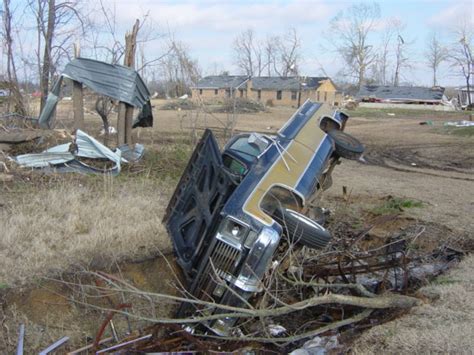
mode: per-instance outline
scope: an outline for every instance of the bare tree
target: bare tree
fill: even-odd
[[[393,24],[396,31],[397,39],[397,43],[395,49],[395,65],[393,81],[393,86],[399,86],[401,73],[402,70],[411,67],[409,60],[408,53],[407,55],[408,48],[411,43],[405,40],[402,35],[405,28],[405,24],[398,20],[396,20]]]
[[[14,104],[14,111],[22,115],[26,115],[26,110],[23,101],[22,96],[20,92],[18,84],[17,73],[15,63],[15,56],[13,50],[12,25],[12,16],[10,4],[10,0],[4,0],[3,17],[3,24],[2,35],[6,49],[7,55],[7,75],[9,90],[9,96],[13,98]]]
[[[448,50],[440,41],[437,33],[435,31],[429,36],[425,53],[426,61],[429,67],[433,73],[433,86],[437,86],[437,75],[438,69],[441,64],[448,59]]]
[[[254,31],[251,29],[247,29],[236,37],[233,44],[233,48],[235,55],[235,61],[238,67],[248,76],[253,76],[258,73],[257,77],[260,76],[262,71],[262,52],[260,48],[256,43]]]
[[[276,75],[279,76],[281,75],[278,66],[279,65],[278,54],[280,46],[280,38],[277,36],[268,36],[266,40],[264,45],[265,67],[267,71],[267,75],[270,76]]]
[[[385,27],[382,33],[381,42],[380,47],[378,51],[376,60],[374,62],[373,68],[375,81],[383,85],[387,85],[388,81],[388,73],[390,65],[390,58],[392,50],[392,44],[397,32],[396,29],[396,25],[397,19],[391,18],[386,21]]]
[[[41,103],[41,111],[43,108],[48,92],[50,79],[54,74],[62,58],[66,57],[68,59],[72,59],[72,43],[77,32],[85,33],[86,25],[83,14],[81,12],[81,0],[65,0],[61,1],[53,0],[30,0],[28,5],[36,19],[37,35],[37,53],[38,69],[40,80],[40,90],[42,94]]]
[[[449,57],[453,68],[456,68],[459,74],[464,78],[466,85],[468,102],[468,106],[472,107],[471,94],[472,87],[471,80],[474,71],[473,40],[474,31],[473,30],[472,23],[465,21],[454,31],[455,41],[452,46],[451,53]]]
[[[366,79],[366,70],[376,60],[375,48],[370,42],[370,36],[375,29],[375,25],[380,16],[380,6],[376,3],[361,3],[354,4],[345,11],[342,11],[335,17],[331,21],[330,29],[332,34],[329,39],[335,44],[338,51],[341,55],[351,74],[355,76],[359,88],[363,85]]]
[[[117,32],[117,28],[116,11],[115,6],[111,8],[106,6],[102,0],[99,1],[100,11],[100,15],[101,23],[93,23],[94,30],[92,33],[92,48],[93,54],[96,59],[105,61],[114,64],[118,64],[123,55],[125,48],[123,43]]]
[[[292,28],[282,36],[275,35],[267,37],[265,41],[257,41],[253,30],[249,29],[238,35],[234,41],[233,47],[237,66],[248,76],[261,76],[265,73],[269,76],[289,76],[298,74],[298,69],[301,58],[301,42],[296,29]]]
[[[166,81],[168,88],[167,92],[172,96],[178,97],[187,93],[191,85],[196,84],[201,76],[201,71],[199,67],[198,62],[190,57],[188,48],[183,43],[171,38],[169,44],[169,49],[166,56],[161,59],[162,74]]]
[[[287,77],[288,76],[298,75],[299,69],[301,42],[297,32],[295,28],[291,28],[282,38],[278,43],[281,63],[281,76]]]

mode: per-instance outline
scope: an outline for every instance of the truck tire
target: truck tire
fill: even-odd
[[[335,142],[335,148],[336,152],[339,156],[347,159],[356,160],[360,158],[365,149],[359,140],[352,136],[342,131],[338,130],[332,130],[327,133]]]
[[[276,212],[275,218],[282,226],[284,231],[290,239],[312,249],[323,249],[329,242],[331,238],[331,235],[328,230],[316,222],[297,212],[286,208],[284,208]]]

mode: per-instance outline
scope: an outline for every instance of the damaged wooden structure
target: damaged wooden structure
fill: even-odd
[[[39,127],[46,129],[54,128],[54,114],[59,98],[62,82],[64,78],[72,80],[74,84],[74,125],[76,130],[82,128],[84,124],[83,101],[83,85],[95,92],[120,102],[118,120],[118,141],[116,145],[131,144],[132,129],[136,127],[152,127],[153,121],[149,91],[139,74],[134,70],[128,67],[116,64],[112,64],[85,58],[76,58],[67,64],[63,72],[54,85],[48,96],[45,106],[38,119]],[[134,122],[133,114],[134,108],[141,110]]]
[[[133,117],[134,106],[127,102],[120,101],[119,106],[117,125],[117,145],[132,144],[132,139]],[[83,85],[81,81],[72,79],[73,85],[73,102],[74,124],[74,130],[80,129],[84,131],[84,113],[83,102],[84,98],[83,91]],[[139,20],[136,21],[131,32],[126,34],[125,39],[125,43],[124,66],[134,69],[135,65],[136,41],[139,28]],[[76,58],[80,57],[77,49],[76,54]]]
[[[445,87],[421,87],[413,86],[367,85],[362,87],[356,95],[356,99],[361,107],[386,108],[396,108],[425,109],[427,108],[435,110],[449,111],[455,109],[454,105],[450,102],[445,94]]]

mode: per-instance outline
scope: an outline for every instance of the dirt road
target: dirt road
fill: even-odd
[[[450,236],[472,242],[474,236],[474,137],[460,137],[447,134],[443,127],[444,120],[441,116],[433,120],[435,126],[419,125],[427,117],[383,119],[374,120],[355,117],[346,130],[359,137],[367,147],[367,164],[345,160],[333,173],[334,186],[326,193],[333,197],[341,194],[342,186],[347,186],[351,192],[351,197],[359,203],[387,195],[423,201],[423,208],[410,209],[409,215],[421,221],[448,227]],[[473,256],[463,261],[448,274],[419,290],[420,297],[428,297],[426,304],[412,309],[408,314],[393,321],[374,327],[357,339],[351,347],[354,353],[368,354],[387,353],[463,353],[472,350],[474,345],[471,334],[474,321],[469,305],[474,295],[472,276]],[[440,232],[439,240],[449,237]]]
[[[443,224],[452,229],[470,233],[474,231],[474,163],[474,139],[470,137],[461,137],[439,133],[443,123],[443,118],[434,119],[434,127],[418,124],[424,119],[403,118],[375,120],[354,117],[346,130],[360,139],[366,146],[366,164],[350,161],[344,161],[341,167],[335,170],[333,178],[334,186],[327,193],[339,195],[344,184],[352,191],[352,196],[385,196],[389,195],[423,201],[424,207],[413,211],[414,216],[423,220]]]

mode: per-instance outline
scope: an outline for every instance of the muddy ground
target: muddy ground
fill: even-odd
[[[397,221],[381,224],[370,233],[373,238],[401,232],[409,228],[425,228],[425,233],[418,238],[426,250],[447,242],[459,248],[469,249],[473,244],[474,221],[472,217],[474,209],[474,136],[459,135],[443,126],[445,121],[469,118],[464,113],[446,114],[441,112],[371,111],[357,111],[349,112],[352,116],[346,130],[360,139],[366,145],[365,163],[345,161],[334,170],[333,185],[322,198],[322,203],[337,213],[342,206],[358,216],[362,224],[376,215],[386,213],[382,208],[387,200],[391,198],[421,202],[420,207],[397,210]],[[90,343],[104,318],[104,313],[70,301],[71,296],[78,298],[76,287],[67,286],[73,280],[87,282],[78,276],[83,271],[105,271],[127,279],[135,287],[153,292],[176,293],[175,280],[167,263],[157,254],[130,252],[130,258],[121,251],[120,258],[113,260],[116,251],[111,251],[106,263],[96,256],[91,260],[75,258],[74,250],[69,250],[70,265],[64,263],[62,272],[30,272],[31,278],[15,283],[15,270],[8,270],[12,281],[6,284],[0,280],[0,291],[2,310],[0,336],[0,352],[10,352],[15,348],[18,324],[26,324],[26,346],[31,350],[38,350],[65,335],[72,337],[70,349]],[[155,101],[155,128],[137,130],[136,139],[145,144],[147,151],[144,166],[123,174],[116,182],[118,186],[140,179],[166,180],[167,186],[176,181],[190,151],[188,145],[207,125],[222,133],[222,123],[229,119],[230,115],[160,110],[163,101]],[[389,323],[374,327],[364,338],[354,337],[348,339],[341,349],[365,353],[384,348],[389,352],[422,351],[428,348],[417,349],[415,340],[407,348],[394,344],[399,339],[396,335],[406,331],[402,320],[394,332]],[[236,131],[275,132],[292,113],[294,109],[277,107],[261,113],[237,115]],[[436,301],[425,298],[428,309],[414,309],[407,318],[411,316],[410,331],[423,339],[425,330],[415,324],[424,324],[436,311],[434,307],[444,308],[451,301],[451,293],[443,289]],[[454,270],[457,290],[469,299],[473,294],[471,278],[465,277],[463,273],[472,272],[469,262]],[[1,186],[5,205],[22,203],[21,193],[12,181]],[[59,109],[58,126],[67,129],[71,127],[72,115],[67,103]],[[101,128],[98,117],[89,114],[86,131],[96,136]],[[153,317],[171,315],[173,307],[169,305],[154,305]],[[464,341],[457,345],[446,343],[445,351],[466,350],[472,343]],[[461,321],[453,316],[466,334],[465,339],[474,324],[470,318]],[[45,187],[36,187],[30,176],[21,183],[29,186],[28,193]],[[125,330],[128,326],[122,316],[117,322],[117,327]],[[158,245],[171,261],[169,246]],[[131,325],[134,329],[145,326],[146,322],[136,321]],[[170,194],[172,190],[168,187],[160,195],[164,202],[163,194]],[[169,155],[169,150],[180,153],[179,157]],[[434,125],[419,125],[429,119]],[[343,186],[347,187],[348,195],[342,196]],[[162,209],[159,209],[156,221],[161,219]],[[56,184],[52,183],[47,189],[56,189]],[[160,225],[156,233],[164,233]],[[443,321],[449,318],[449,306],[446,315]],[[155,238],[151,230],[149,240]],[[109,249],[104,244],[104,254]],[[133,223],[140,223],[137,216]],[[80,184],[89,184],[81,179]],[[78,237],[70,234],[67,238]]]

